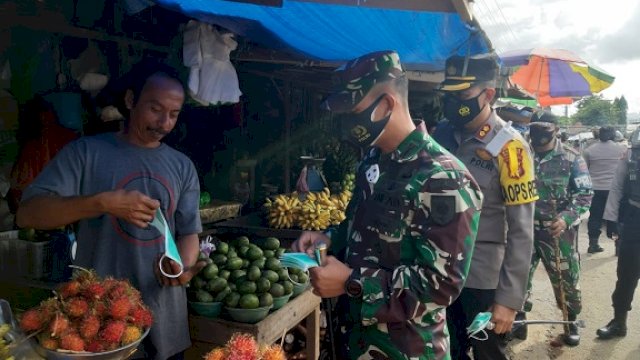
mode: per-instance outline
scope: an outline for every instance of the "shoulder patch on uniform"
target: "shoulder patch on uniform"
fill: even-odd
[[[535,178],[531,154],[522,142],[517,140],[513,140],[506,144],[500,153],[498,159],[498,163],[500,175],[500,183],[504,201],[506,205],[515,205],[533,202],[538,199],[535,183]]]
[[[506,145],[500,153],[500,158],[501,156],[503,162],[506,166],[508,171],[508,176],[513,179],[518,179],[524,175],[526,171],[524,167],[524,156],[527,155],[523,146],[517,141],[512,140]]]
[[[445,195],[438,195],[436,196],[432,194],[431,198],[430,211],[431,209],[430,217],[435,224],[441,225],[446,225],[450,223],[453,219],[456,213],[456,200],[455,196]]]

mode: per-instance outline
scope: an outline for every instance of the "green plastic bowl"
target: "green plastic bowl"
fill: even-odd
[[[195,302],[189,301],[189,305],[194,312],[198,315],[210,318],[217,318],[221,312],[222,306],[222,302]]]
[[[255,309],[251,309],[233,308],[225,307],[229,315],[234,321],[244,323],[249,323],[253,324],[258,322],[262,320],[267,317],[272,306],[268,306],[266,307],[260,307]]]
[[[293,282],[293,291],[291,295],[292,298],[294,298],[301,294],[303,292],[310,287],[310,282],[304,283],[304,284]]]
[[[279,309],[285,305],[289,300],[292,295],[292,293],[290,293],[290,294],[279,297],[277,297],[273,298],[273,304],[272,311],[278,310]]]

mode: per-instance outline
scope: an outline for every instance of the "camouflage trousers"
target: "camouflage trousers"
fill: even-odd
[[[444,309],[436,313],[435,324],[423,325],[411,321],[361,326],[361,306],[359,301],[343,296],[339,300],[335,309],[338,327],[335,332],[334,345],[338,359],[371,360],[451,360],[451,355],[449,349],[449,334],[446,324],[446,310]],[[416,356],[410,356],[401,350],[413,347],[422,342],[424,349],[423,353]]]
[[[560,285],[562,284],[569,314],[578,315],[581,311],[581,293],[579,284],[580,272],[580,261],[579,254],[576,249],[577,233],[577,227],[571,227],[559,236],[560,258],[560,269],[557,268],[556,261],[556,241],[551,237],[546,229],[538,229],[534,230],[534,250],[532,256],[527,288],[527,304],[531,295],[533,274],[541,260],[551,282],[554,292],[557,304],[561,309],[560,290]],[[531,309],[525,306],[525,310],[528,311]]]

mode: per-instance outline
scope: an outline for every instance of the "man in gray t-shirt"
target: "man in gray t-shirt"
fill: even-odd
[[[184,91],[181,83],[168,67],[147,65],[143,67],[134,67],[124,101],[129,116],[124,132],[83,138],[70,144],[61,151],[25,191],[17,215],[18,226],[48,229],[77,222],[77,249],[74,264],[94,269],[102,276],[110,275],[120,278],[127,278],[141,291],[144,301],[154,313],[154,323],[149,336],[144,343],[145,358],[163,359],[181,359],[183,351],[190,346],[185,289],[183,287],[205,264],[197,261],[199,250],[198,232],[202,232],[198,209],[199,183],[193,163],[184,155],[159,141],[173,129],[184,100]],[[180,277],[173,279],[162,275],[158,267],[158,257],[164,250],[164,236],[156,229],[148,225],[160,207],[175,238],[185,270]],[[163,267],[167,272],[176,274],[179,270],[176,263],[168,262]]]
[[[594,194],[590,209],[590,215],[587,223],[589,242],[588,253],[598,253],[604,250],[599,244],[599,240],[605,207],[607,202],[607,198],[615,175],[617,165],[622,158],[626,151],[626,148],[613,141],[615,137],[615,128],[608,126],[601,127],[598,134],[600,141],[593,144],[584,150],[583,154],[592,182]]]

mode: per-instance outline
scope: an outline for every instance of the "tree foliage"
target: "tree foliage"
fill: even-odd
[[[624,96],[619,97],[621,98],[615,98],[612,104],[612,118],[614,124],[621,125],[626,125],[627,121],[627,117],[628,105],[626,100]]]
[[[626,109],[622,110],[622,105],[626,106],[626,100],[624,100],[624,104],[621,104],[621,100],[617,99],[612,102],[603,98],[602,95],[594,95],[578,102],[577,106],[578,110],[574,116],[573,115],[574,120],[588,126],[594,126],[613,125],[618,124],[623,113],[626,121]],[[614,109],[614,103],[616,104]]]

